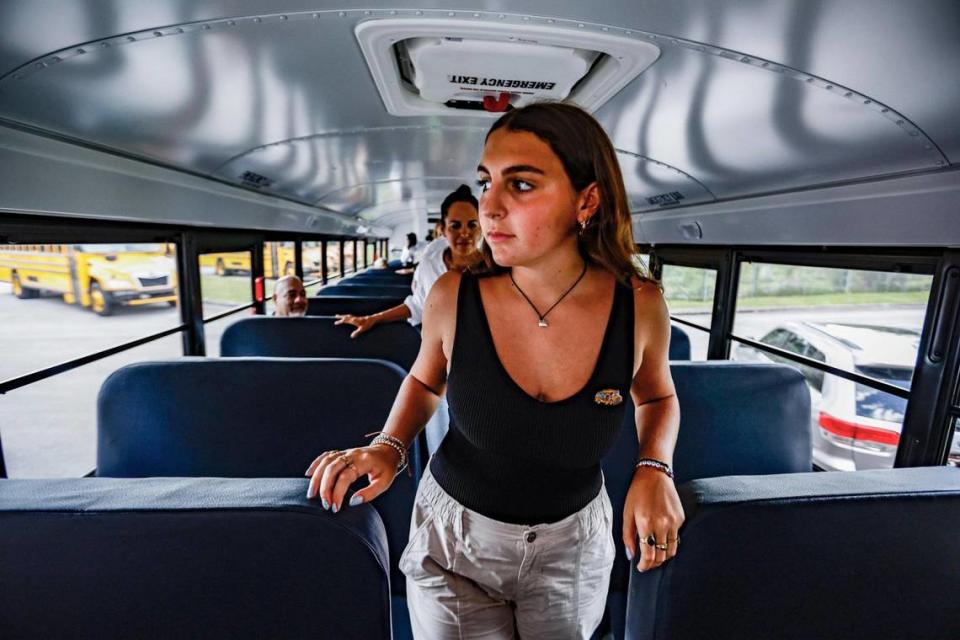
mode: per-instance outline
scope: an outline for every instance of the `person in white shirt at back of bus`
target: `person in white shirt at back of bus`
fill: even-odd
[[[424,303],[431,288],[440,276],[450,270],[463,271],[480,263],[483,259],[477,247],[480,234],[477,199],[473,196],[469,186],[464,184],[445,198],[441,206],[441,216],[439,227],[442,235],[427,246],[414,273],[412,292],[400,305],[372,315],[360,316],[349,314],[338,314],[336,324],[349,324],[358,328],[350,335],[355,337],[369,330],[380,323],[406,320],[415,326],[421,324]]]
[[[413,266],[422,259],[422,253],[428,243],[418,241],[415,233],[411,232],[407,234],[407,245],[402,251],[400,261],[406,266]]]

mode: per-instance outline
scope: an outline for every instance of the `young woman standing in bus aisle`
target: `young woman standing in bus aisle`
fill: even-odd
[[[589,637],[601,620],[613,561],[612,514],[599,463],[620,429],[627,390],[633,395],[641,455],[627,495],[622,536],[630,559],[640,556],[638,570],[654,568],[677,554],[683,512],[669,469],[679,425],[679,409],[668,367],[669,319],[659,286],[640,273],[631,260],[634,248],[626,196],[614,150],[601,125],[578,107],[548,102],[514,110],[499,118],[488,134],[479,171],[483,193],[480,203],[488,276],[448,273],[433,286],[425,310],[421,351],[381,432],[368,447],[323,453],[309,466],[308,498],[318,494],[336,510],[353,482],[366,474],[371,484],[353,495],[351,505],[371,500],[384,491],[406,461],[405,451],[447,390],[452,425],[419,486],[408,545],[399,563],[405,575],[412,624],[417,638],[487,637],[512,638],[516,627],[521,637]]]
[[[375,314],[360,316],[349,314],[337,314],[335,324],[350,324],[358,328],[350,334],[353,339],[380,323],[407,320],[414,325],[421,325],[424,304],[430,290],[439,277],[448,271],[462,271],[482,262],[482,256],[476,246],[481,232],[478,217],[478,203],[469,186],[464,184],[445,198],[441,205],[441,216],[438,229],[442,236],[427,246],[414,273],[412,292],[401,304]]]

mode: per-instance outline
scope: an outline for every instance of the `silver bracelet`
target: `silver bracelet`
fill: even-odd
[[[400,455],[400,460],[397,467],[397,473],[401,472],[408,466],[408,459],[405,446],[402,441],[395,437],[381,432],[370,442],[369,446],[384,445],[391,447]]]
[[[674,478],[674,473],[672,467],[668,464],[659,460],[651,458],[641,458],[634,468],[646,467],[650,467],[660,471],[667,475],[670,479]]]

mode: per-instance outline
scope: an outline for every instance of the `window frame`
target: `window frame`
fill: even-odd
[[[328,234],[310,234],[229,229],[210,229],[170,224],[157,224],[0,212],[0,243],[40,249],[45,245],[144,243],[168,243],[176,246],[180,324],[40,369],[0,381],[0,396],[71,370],[178,333],[182,335],[182,351],[185,356],[205,356],[204,325],[256,307],[255,288],[256,277],[263,275],[263,242],[295,242],[296,271],[302,274],[302,241],[321,241],[321,252],[325,258],[327,241],[335,238],[340,241],[341,253],[344,242],[353,241],[355,246],[361,238],[335,237]],[[250,284],[254,302],[240,305],[205,319],[202,313],[202,297],[198,257],[201,253],[252,251]],[[8,477],[0,437],[0,478]],[[376,242],[388,242],[383,238],[374,238]],[[324,285],[327,279],[325,273],[322,278]]]
[[[649,253],[652,273],[659,280],[664,264],[670,265],[717,269],[717,279],[707,360],[729,359],[732,343],[737,342],[827,374],[832,374],[905,399],[907,403],[894,467],[945,465],[952,438],[954,419],[960,419],[960,266],[960,251],[945,248],[823,247],[743,246],[707,246],[693,248],[687,245],[638,246],[637,252]],[[733,331],[741,265],[746,262],[933,275],[912,384],[909,390],[854,372],[838,369],[810,357],[797,354],[737,335]],[[927,355],[934,340],[942,356],[935,362]],[[672,321],[702,330],[699,326],[671,316]]]

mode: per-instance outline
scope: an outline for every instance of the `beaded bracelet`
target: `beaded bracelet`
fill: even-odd
[[[400,460],[397,467],[397,473],[401,472],[408,466],[408,459],[405,446],[402,441],[395,437],[385,433],[381,432],[370,442],[369,446],[384,445],[391,447],[400,454]]]
[[[672,467],[668,464],[659,460],[651,458],[641,458],[634,468],[646,467],[650,467],[665,473],[670,479],[674,478],[674,473]]]

